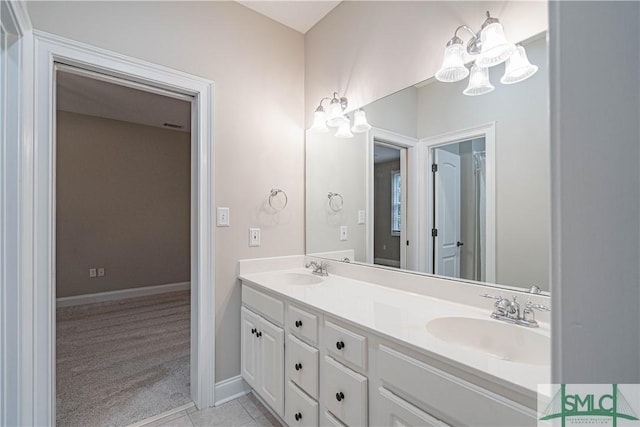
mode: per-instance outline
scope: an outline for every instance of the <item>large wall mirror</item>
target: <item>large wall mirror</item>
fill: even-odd
[[[463,95],[468,79],[455,83],[443,83],[431,78],[363,107],[372,130],[347,138],[339,138],[330,133],[306,132],[306,254],[391,268],[396,268],[475,282],[483,282],[527,289],[534,285],[549,292],[550,209],[549,95],[547,36],[543,33],[522,41],[531,62],[539,67],[538,72],[527,80],[509,86],[499,83],[505,66],[492,67],[489,74],[496,90],[480,96]]]

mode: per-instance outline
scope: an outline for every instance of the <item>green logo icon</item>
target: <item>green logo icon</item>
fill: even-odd
[[[567,393],[566,384],[561,384],[559,390],[553,397],[540,418],[541,421],[556,419],[561,419],[562,427],[565,427],[567,418],[578,417],[582,420],[574,420],[580,423],[588,424],[593,423],[593,417],[598,417],[598,419],[607,418],[611,419],[614,427],[616,427],[618,419],[635,421],[639,420],[636,414],[627,400],[620,391],[617,384],[612,384],[612,389],[611,393]]]

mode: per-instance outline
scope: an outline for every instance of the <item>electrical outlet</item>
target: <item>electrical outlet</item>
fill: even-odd
[[[89,276],[90,278],[94,278],[97,277],[97,269],[95,268],[90,268],[89,271]]]
[[[249,246],[252,247],[256,247],[260,246],[260,229],[258,228],[250,228],[249,231]]]
[[[229,208],[225,207],[218,207],[217,210],[217,226],[220,227],[229,227],[230,223],[230,219],[229,217],[230,215]]]
[[[104,277],[105,275],[105,268],[99,268],[97,269],[98,277]]]
[[[340,226],[340,241],[347,241],[348,239],[348,230],[347,226]]]

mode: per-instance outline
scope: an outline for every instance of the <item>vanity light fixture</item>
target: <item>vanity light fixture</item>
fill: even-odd
[[[529,63],[524,47],[515,45],[506,39],[502,24],[487,11],[487,16],[478,33],[466,25],[461,25],[455,30],[454,35],[447,43],[442,66],[435,75],[436,79],[443,82],[456,82],[465,78],[470,74],[469,83],[463,94],[473,96],[488,93],[494,89],[489,80],[488,68],[498,65],[506,61],[505,73],[500,82],[506,84],[516,83],[527,79],[537,72],[538,67]],[[465,30],[472,35],[466,45],[466,50],[469,55],[476,58],[471,68],[471,74],[464,63],[464,42],[458,35],[459,30]]]
[[[332,98],[322,98],[314,113],[314,120],[312,125],[309,130],[316,133],[325,133],[329,132],[329,127],[338,127],[335,137],[342,138],[352,138],[354,133],[361,133],[367,131],[371,128],[366,119],[366,114],[362,108],[354,112],[354,123],[352,128],[348,115],[344,113],[348,105],[348,101],[346,97],[339,97],[338,93],[334,92]],[[328,113],[326,113],[322,104],[326,100],[330,100],[330,104],[328,108]]]

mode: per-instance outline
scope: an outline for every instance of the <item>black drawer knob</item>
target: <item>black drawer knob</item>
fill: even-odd
[[[340,341],[336,342],[336,347],[338,350],[342,350],[345,346],[345,345],[343,341]]]
[[[302,419],[302,414],[299,412],[294,415],[296,421],[298,421]]]
[[[296,363],[295,365],[295,369],[298,371],[300,371],[302,368],[302,364],[300,363]]]
[[[252,334],[254,334],[258,331],[254,328],[252,328],[251,331]]]
[[[342,401],[343,400],[345,396],[344,396],[343,392],[339,392],[337,393],[336,394],[336,398],[338,402]]]
[[[302,326],[303,322],[300,320],[296,320],[295,322],[295,326],[298,328],[300,328]]]
[[[262,332],[257,332],[256,335],[257,337],[261,337],[262,336]]]

